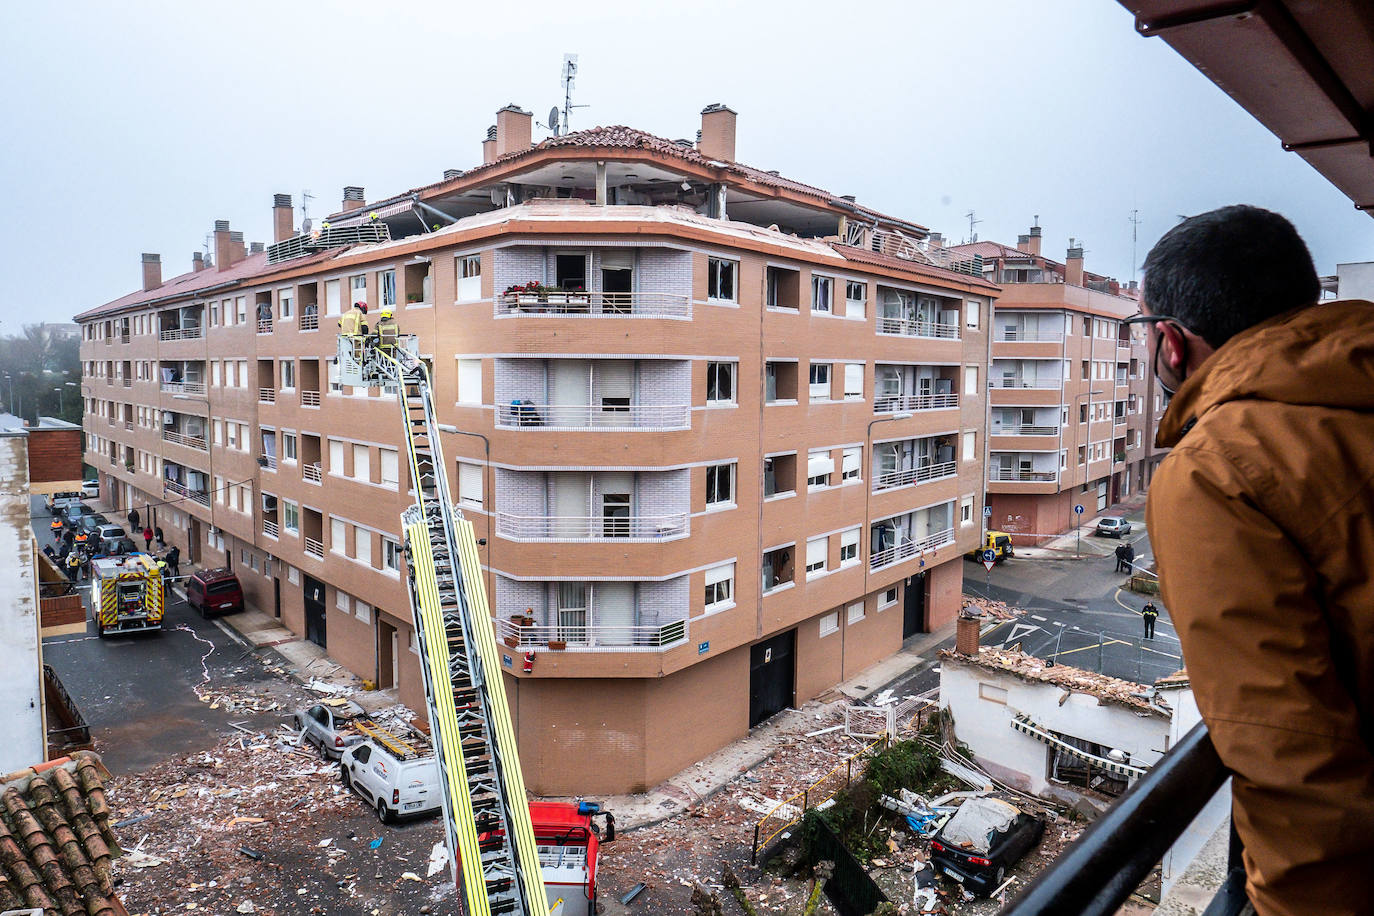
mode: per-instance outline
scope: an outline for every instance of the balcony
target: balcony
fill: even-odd
[[[274,388],[267,387],[259,388],[259,403],[268,404],[272,404],[276,402],[276,392]]]
[[[523,649],[546,648],[550,642],[564,643],[566,650],[589,652],[657,651],[683,643],[688,639],[688,621],[680,620],[658,625],[620,625],[554,626],[535,625],[525,626],[511,621],[493,619],[497,638],[512,648]]]
[[[999,436],[1057,436],[1061,430],[1055,426],[1029,425],[1004,424],[1000,427],[990,430],[990,435]]]
[[[597,405],[539,405],[526,403],[498,404],[497,411],[497,426],[503,428],[581,429],[604,429],[613,430],[636,429],[690,429],[690,405],[631,405],[620,407],[608,407]]]
[[[166,329],[160,331],[160,340],[167,341],[199,339],[202,335],[202,329],[197,326],[184,328]]]
[[[661,516],[633,516],[627,517],[605,516],[580,517],[562,516],[521,516],[497,512],[497,535],[511,540],[528,541],[592,541],[615,540],[648,541],[666,540],[686,536],[689,532],[689,517],[687,512]]]
[[[1058,471],[1039,471],[988,467],[988,482],[1054,482],[1058,480]]]
[[[159,387],[161,392],[175,394],[184,394],[206,396],[206,387],[203,382],[195,381],[185,381],[183,382],[162,382]]]
[[[208,451],[208,445],[207,441],[204,437],[188,435],[170,430],[163,429],[162,438],[166,441],[202,451]]]
[[[321,465],[317,464],[306,464],[302,466],[302,476],[305,481],[317,484],[322,484],[322,477],[323,477]]]
[[[134,428],[134,422],[131,420],[125,420],[123,423],[124,429],[127,431],[132,431]]]
[[[1063,342],[1062,332],[1007,327],[996,331],[993,342],[1011,343],[1018,342]]]
[[[319,317],[317,312],[309,312],[301,315],[299,321],[299,329],[302,331],[313,331],[318,329],[319,321]]]
[[[262,524],[262,528],[263,534],[274,539],[279,537],[279,527],[277,522],[264,518]]]
[[[320,405],[320,392],[317,390],[301,389],[299,393],[299,399],[302,407],[311,407],[318,408]]]
[[[275,454],[264,454],[258,458],[258,463],[263,469],[274,471],[278,468],[278,460]]]
[[[656,292],[608,293],[599,292],[547,292],[505,293],[496,299],[496,315],[571,317],[647,317],[690,318],[692,313],[690,296]]]
[[[210,507],[210,498],[208,492],[204,490],[194,490],[178,482],[171,480],[164,480],[164,489],[183,497],[189,498],[205,507]]]
[[[304,547],[305,553],[320,559],[324,559],[324,546],[321,541],[307,536],[304,540]]]
[[[947,394],[919,395],[892,395],[874,397],[874,413],[878,414],[954,408],[958,407],[959,394],[953,393]]]
[[[904,469],[883,473],[875,479],[873,487],[874,492],[928,482],[956,475],[956,462],[950,461],[914,468]]]
[[[873,553],[870,557],[870,570],[875,571],[954,543],[954,528],[948,528],[928,536],[920,540],[906,540],[892,547]]]
[[[983,277],[983,265],[981,255],[969,257],[939,246],[931,244],[927,238],[918,239],[907,236],[898,231],[876,230],[855,222],[848,225],[844,244],[919,263],[978,277]]]
[[[911,337],[957,340],[960,336],[960,328],[958,324],[945,324],[927,320],[879,316],[876,319],[876,329],[878,334]]]
[[[1004,377],[990,377],[988,381],[990,388],[999,389],[1059,389],[1063,387],[1063,379],[1038,379],[1010,378]]]
[[[273,320],[269,318],[259,318],[256,324],[258,334],[270,334],[273,330]]]

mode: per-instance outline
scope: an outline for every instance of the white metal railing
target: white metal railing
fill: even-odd
[[[132,431],[134,428],[134,422],[131,420],[125,420],[123,425],[126,431]]]
[[[132,387],[132,377],[122,377],[122,386],[127,388]]]
[[[510,539],[564,541],[629,539],[634,540],[659,540],[685,536],[689,530],[689,516],[685,513],[657,516],[608,517],[601,516],[583,517],[559,516],[522,516],[497,512],[497,534]]]
[[[321,541],[308,537],[304,538],[304,548],[306,553],[321,559],[324,557],[324,546]]]
[[[1059,379],[1040,380],[1036,379],[1029,380],[1019,378],[989,377],[989,388],[1008,389],[1055,389],[1063,387],[1063,381]]]
[[[183,393],[204,396],[206,392],[206,387],[204,383],[195,381],[185,381],[181,382],[160,382],[160,391],[167,393]]]
[[[304,313],[300,316],[299,323],[299,327],[301,331],[312,331],[318,329],[319,317],[317,312],[315,313]]]
[[[318,464],[306,464],[302,466],[302,476],[306,481],[318,484],[322,483],[322,467]]]
[[[874,403],[874,414],[951,408],[958,407],[958,394],[948,394],[924,395],[896,395],[876,397]]]
[[[879,334],[942,339],[960,339],[960,328],[958,324],[945,324],[929,320],[882,316],[878,316],[876,328]]]
[[[192,339],[199,339],[201,336],[201,328],[197,326],[185,328],[166,330],[160,331],[160,340],[165,341]]]
[[[301,405],[307,407],[320,407],[320,392],[316,390],[300,389],[299,396]]]
[[[208,507],[210,504],[209,494],[203,490],[193,490],[176,481],[164,479],[164,487],[168,490],[178,495],[189,498],[200,504]]]
[[[162,438],[166,441],[203,451],[208,451],[208,445],[207,441],[204,437],[196,436],[192,436],[164,429],[162,433]]]
[[[1063,338],[1062,331],[1048,331],[1030,330],[1015,328],[1006,328],[995,332],[994,342],[1062,342]]]
[[[120,336],[120,341],[122,344],[126,344],[130,343],[131,339],[131,335],[127,332],[123,332]]]
[[[275,471],[278,466],[278,458],[274,455],[267,455],[265,454],[259,458],[259,465],[265,469]]]
[[[988,480],[994,482],[1051,482],[1058,480],[1058,471],[1028,471],[1016,469],[1008,469],[993,467],[988,469]]]
[[[919,540],[905,540],[894,546],[874,553],[870,557],[870,570],[876,570],[923,554],[954,542],[954,528],[948,528]]]
[[[991,430],[991,435],[1047,436],[1056,436],[1059,432],[1059,428],[1054,426],[1026,425],[1018,425],[1004,424],[999,428]]]
[[[1127,421],[1127,417],[1123,415],[1121,416],[1114,416],[1113,421],[1114,425],[1125,425]]]
[[[950,461],[918,467],[887,472],[876,477],[873,487],[874,492],[955,476],[957,463]]]
[[[983,273],[983,261],[980,255],[966,255],[930,243],[928,238],[916,239],[897,231],[883,230],[851,225],[845,243],[903,259],[981,277]]]
[[[677,317],[688,318],[692,315],[691,296],[657,292],[610,293],[606,292],[526,292],[505,294],[496,298],[496,315],[540,315],[598,317]]]
[[[497,638],[512,648],[528,649],[546,647],[551,643],[563,643],[567,650],[600,651],[657,650],[684,643],[688,637],[688,621],[684,619],[657,625],[524,625],[508,620],[493,619]]]
[[[690,427],[690,405],[631,405],[620,407],[606,407],[598,405],[559,405],[513,403],[497,405],[497,426],[506,428],[529,427],[556,429],[629,429],[641,428],[664,429],[686,429]]]
[[[260,319],[257,320],[257,334],[264,334],[271,333],[273,329],[273,319]]]
[[[275,403],[276,399],[276,391],[272,388],[264,387],[259,389],[259,403]]]
[[[277,522],[267,519],[263,519],[263,533],[268,536],[275,538],[279,537],[279,527]]]

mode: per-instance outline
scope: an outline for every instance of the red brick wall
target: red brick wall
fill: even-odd
[[[31,484],[40,484],[49,482],[81,480],[83,473],[82,462],[83,446],[81,429],[34,429],[29,430],[28,442]]]

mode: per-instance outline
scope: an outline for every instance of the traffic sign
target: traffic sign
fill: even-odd
[[[988,518],[992,517],[992,511],[990,506],[983,506],[983,517]]]
[[[994,563],[996,559],[996,551],[990,548],[983,551],[982,558],[985,563]]]
[[[988,571],[991,571],[995,564],[995,560],[984,560],[983,564]]]
[[[1083,514],[1084,510],[1084,506],[1080,504],[1076,504],[1074,508],[1074,512],[1079,515]]]

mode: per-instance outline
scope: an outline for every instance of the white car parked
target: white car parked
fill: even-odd
[[[340,763],[340,777],[344,787],[351,787],[375,808],[379,820],[384,824],[390,823],[399,816],[420,816],[439,812],[441,804],[438,761],[430,748],[416,749],[411,742],[404,742],[388,747],[373,738],[368,738],[344,750]]]

